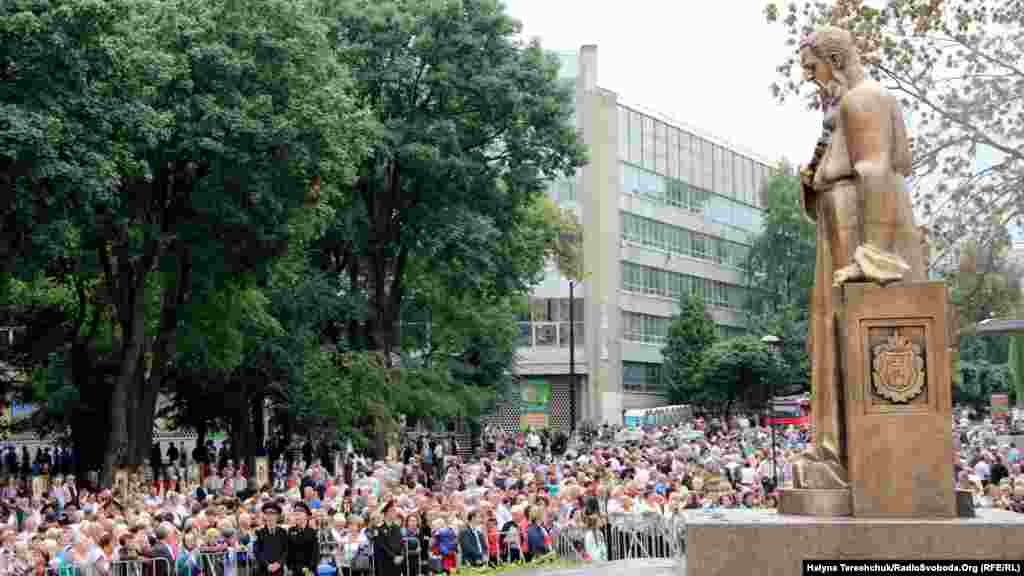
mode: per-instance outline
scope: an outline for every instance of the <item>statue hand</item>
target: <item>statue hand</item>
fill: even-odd
[[[813,170],[807,166],[803,166],[799,169],[799,173],[801,184],[806,188],[812,188],[815,174]]]

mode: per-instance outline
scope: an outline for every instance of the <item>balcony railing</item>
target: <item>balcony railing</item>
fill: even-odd
[[[568,348],[570,340],[570,322],[519,322],[519,332],[518,347],[545,348]],[[574,343],[577,348],[582,347],[584,343],[584,322],[573,322]]]

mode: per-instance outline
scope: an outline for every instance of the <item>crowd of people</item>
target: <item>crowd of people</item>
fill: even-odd
[[[809,430],[792,427],[777,432],[774,469],[769,430],[744,417],[641,430],[604,426],[588,436],[567,437],[540,431],[512,434],[488,427],[483,434],[477,458],[462,459],[458,445],[424,436],[409,439],[394,461],[371,461],[350,453],[335,474],[325,464],[295,460],[289,468],[282,457],[274,463],[275,477],[261,487],[243,463],[236,466],[230,458],[207,466],[202,478],[134,478],[123,493],[88,489],[72,475],[53,476],[47,495],[33,498],[29,479],[17,467],[0,494],[0,575],[121,574],[117,568],[147,558],[160,574],[225,576],[229,573],[213,566],[243,566],[258,574],[313,574],[325,562],[347,575],[369,571],[385,576],[451,572],[461,565],[489,565],[549,556],[559,534],[571,531],[584,534],[575,550],[580,559],[607,559],[616,553],[608,547],[608,519],[634,516],[655,517],[666,524],[683,519],[686,510],[724,508],[774,508],[778,488],[792,480],[791,460],[808,446]],[[1024,512],[1024,461],[1021,451],[981,434],[969,435],[957,424],[956,484],[975,493],[975,504]]]

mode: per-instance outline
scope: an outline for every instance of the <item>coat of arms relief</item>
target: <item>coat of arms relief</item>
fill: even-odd
[[[884,342],[873,347],[872,369],[872,381],[876,394],[895,403],[908,403],[923,392],[926,380],[926,372],[921,347],[907,338],[897,329]]]

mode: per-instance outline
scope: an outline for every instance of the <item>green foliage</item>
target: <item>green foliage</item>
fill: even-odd
[[[178,334],[178,361],[184,366],[202,367],[206,369],[229,373],[242,363],[248,340],[285,337],[285,333],[278,319],[271,314],[270,301],[263,291],[253,286],[226,285],[222,288],[201,293],[181,311],[183,327]]]
[[[768,180],[767,203],[762,234],[755,240],[750,252],[748,266],[748,284],[752,296],[748,304],[750,332],[756,336],[773,335],[782,339],[781,353],[784,371],[779,382],[779,392],[806,390],[810,384],[810,362],[807,352],[807,340],[810,312],[810,299],[814,283],[816,259],[816,234],[814,225],[803,212],[800,200],[800,181],[792,167],[784,160]]]
[[[1009,337],[1010,342],[1008,366],[1012,384],[1012,389],[1016,398],[1018,405],[1024,400],[1024,336],[1015,334]]]
[[[703,353],[717,341],[717,332],[715,324],[705,307],[703,302],[696,294],[688,294],[681,299],[679,312],[671,322],[665,346],[662,350],[664,360],[663,367],[670,403],[689,403],[697,401],[703,394],[700,377]]]
[[[780,357],[782,361],[779,379],[777,383],[777,394],[794,394],[810,390],[811,384],[810,378],[811,370],[810,359],[807,352],[807,338],[809,323],[809,311],[794,304],[789,305],[772,312],[751,316],[750,321],[751,334],[761,337],[765,335],[773,335],[781,339]]]
[[[743,405],[752,408],[763,406],[770,394],[771,383],[780,379],[783,368],[776,355],[756,336],[743,336],[722,341],[713,345],[702,353],[700,369],[700,385],[691,401],[699,405],[728,414],[734,405]]]
[[[555,229],[555,238],[548,251],[553,255],[558,269],[562,276],[572,281],[579,282],[583,280],[585,274],[583,262],[583,229],[581,224],[573,211],[569,209],[561,208],[547,196],[542,196],[538,202],[541,213],[536,219],[540,222]]]
[[[180,425],[199,430],[230,427],[237,436],[265,397],[288,416],[292,431],[347,435],[363,442],[372,431],[394,432],[397,415],[471,419],[487,407],[514,369],[518,309],[550,257],[571,277],[582,278],[580,224],[543,195],[548,179],[574,173],[586,157],[571,122],[573,91],[558,81],[558,59],[518,40],[519,25],[491,0],[295,2],[287,0],[211,3],[183,0],[11,0],[0,4],[0,247],[0,309],[32,326],[33,342],[17,352],[17,367],[30,377],[25,396],[47,404],[51,424],[72,427],[94,456],[141,461],[147,452],[157,391],[174,399],[166,415]],[[430,310],[430,334],[389,354],[400,310]],[[110,423],[95,435],[95,421]]]
[[[943,276],[950,288],[950,300],[959,313],[960,327],[970,332],[975,324],[986,319],[1013,316],[1021,300],[1021,268],[1008,261],[1008,239],[1004,239],[981,247],[975,239],[962,243],[958,265],[955,269],[945,270]]]
[[[506,575],[513,576],[521,573],[529,575],[535,574],[539,570],[556,574],[558,570],[565,570],[573,568],[579,568],[584,565],[578,560],[561,559],[553,552],[546,555],[538,557],[529,562],[524,561],[504,564],[494,567],[487,566],[477,567],[465,565],[458,568],[453,574],[457,576],[491,576]]]
[[[129,462],[144,458],[152,425],[152,399],[173,371],[194,362],[221,372],[239,364],[247,335],[276,330],[255,287],[285,248],[293,230],[289,221],[310,197],[311,184],[323,180],[323,196],[333,198],[361,152],[363,116],[348,93],[351,85],[328,40],[329,24],[313,3],[275,0],[205,4],[187,0],[61,0],[45,3],[11,1],[0,5],[0,40],[4,57],[0,123],[0,216],[3,220],[0,271],[33,280],[41,271],[58,284],[75,288],[77,304],[64,342],[46,343],[55,349],[71,346],[73,381],[85,406],[108,406],[112,441],[107,457],[121,451]],[[96,347],[97,321],[111,319],[111,346]],[[186,362],[176,366],[175,344],[182,344]],[[195,330],[177,333],[186,323]]]
[[[763,230],[751,247],[748,259],[748,283],[752,297],[748,307],[755,313],[780,311],[792,306],[807,311],[814,280],[816,253],[816,237],[815,226],[803,212],[800,199],[801,189],[800,179],[790,165],[783,163],[769,178],[767,186],[767,204],[763,222]]]
[[[349,290],[366,298],[368,315],[350,344],[383,350],[395,345],[393,329],[401,310],[408,265],[415,260],[430,269],[453,293],[485,291],[502,294],[523,292],[535,282],[543,267],[544,250],[556,236],[553,228],[536,228],[535,199],[542,194],[548,178],[571,173],[585,161],[582,146],[571,123],[573,93],[558,81],[558,60],[535,44],[523,45],[518,39],[519,25],[505,13],[503,5],[486,0],[450,1],[347,0],[331,4],[338,60],[351,71],[357,103],[372,111],[372,135],[368,154],[359,165],[359,178],[346,192],[338,218],[322,242],[330,271],[350,278]]]
[[[979,410],[989,406],[991,394],[1010,393],[1012,402],[1016,392],[1011,385],[1011,370],[1006,363],[997,363],[990,361],[991,352],[988,337],[962,336],[960,343],[960,348],[953,360],[955,377],[953,381],[953,400],[955,404],[967,405]]]

